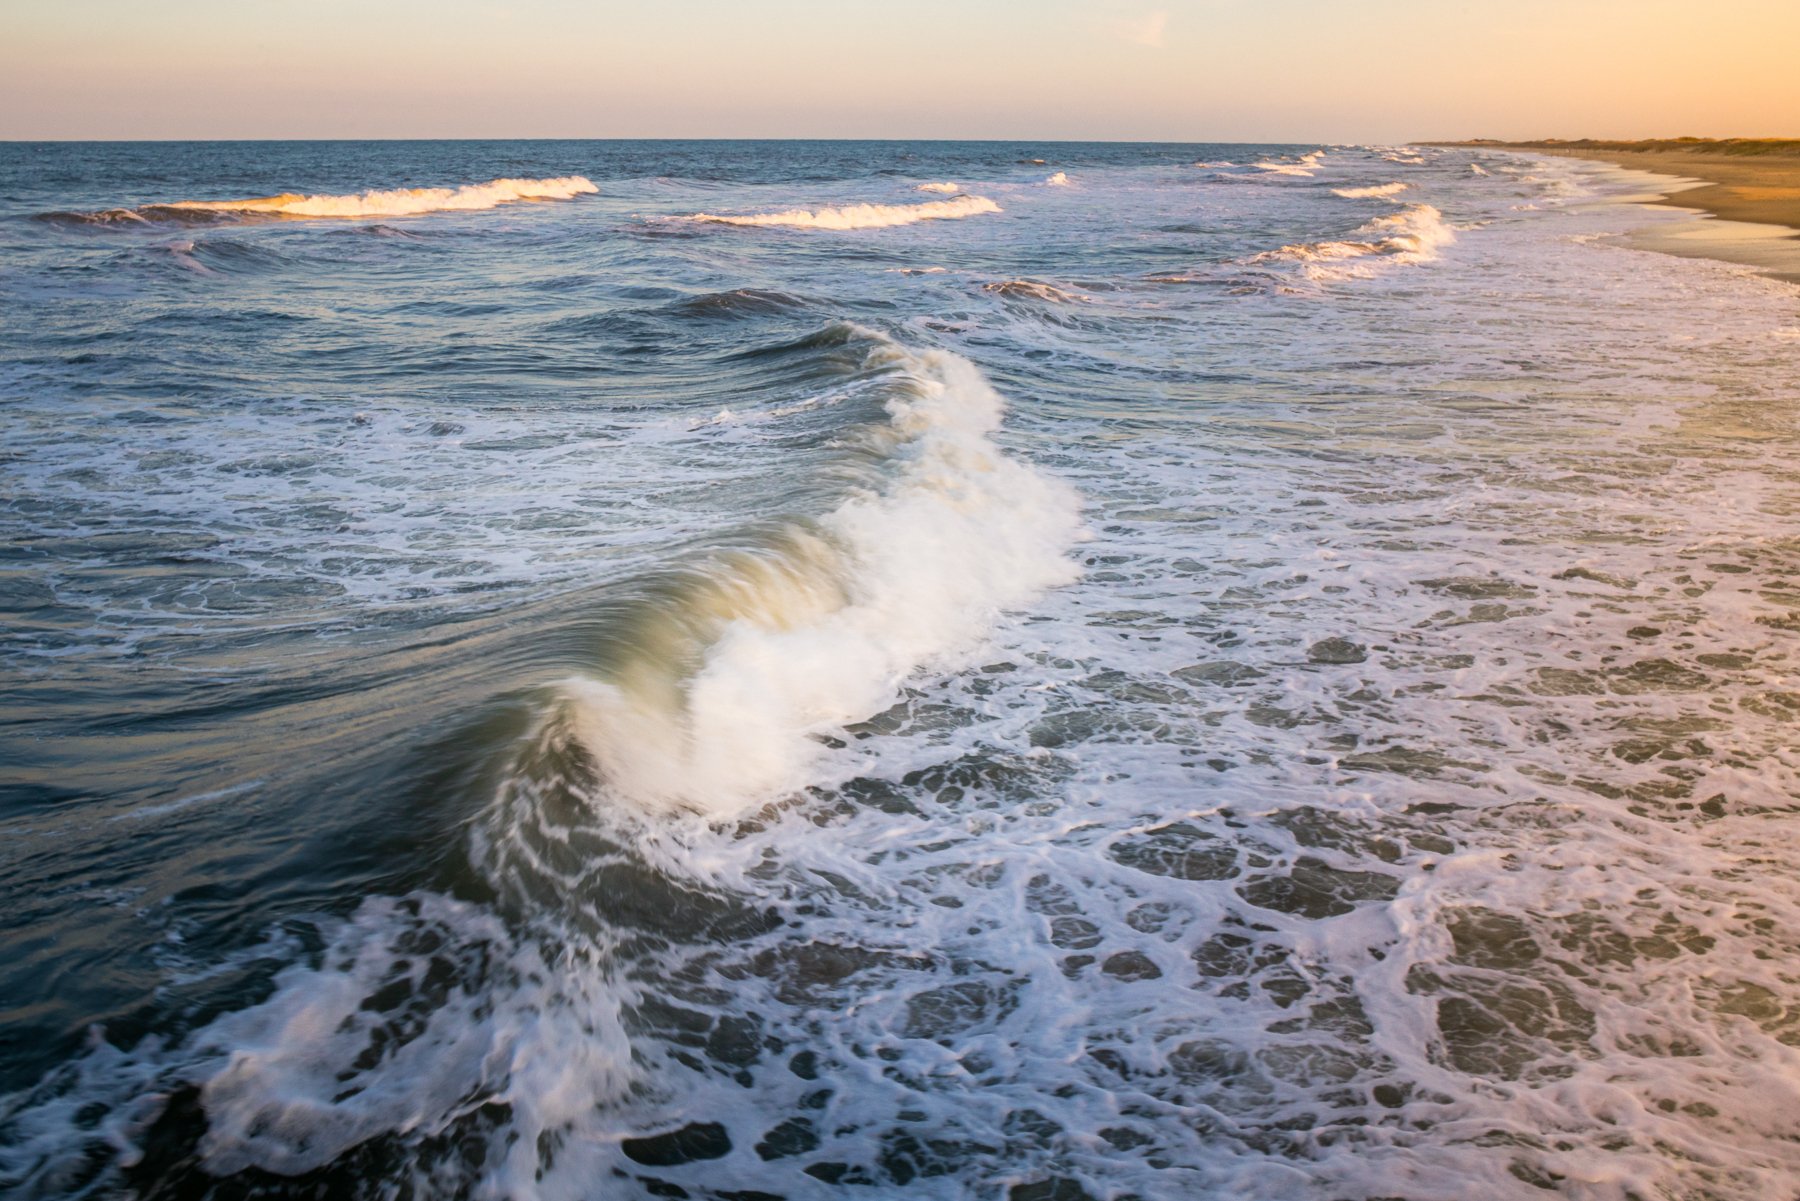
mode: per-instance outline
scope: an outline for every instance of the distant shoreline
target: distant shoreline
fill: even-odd
[[[1800,139],[1675,139],[1642,141],[1574,140],[1549,139],[1537,141],[1507,142],[1486,140],[1426,143],[1432,145],[1527,151],[1555,156],[1591,159],[1640,170],[1704,181],[1702,185],[1650,202],[1669,206],[1700,209],[1726,220],[1785,226],[1800,235]]]
[[[1641,141],[1576,140],[1427,142],[1419,144],[1517,152],[1584,159],[1673,178],[1667,184],[1653,183],[1656,194],[1631,197],[1636,202],[1702,212],[1708,216],[1681,225],[1640,231],[1626,239],[1631,245],[1678,255],[1709,258],[1753,266],[1787,282],[1800,283],[1800,139],[1682,139]]]

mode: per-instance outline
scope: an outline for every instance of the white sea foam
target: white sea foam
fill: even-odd
[[[1485,176],[1490,173],[1479,164],[1473,163],[1469,165],[1471,173],[1478,176]]]
[[[954,194],[960,190],[956,183],[949,181],[929,182],[918,185],[915,190],[920,192],[946,194]]]
[[[145,211],[162,210],[240,214],[263,214],[290,217],[330,217],[343,218],[411,215],[442,211],[480,211],[523,200],[560,200],[598,192],[597,186],[583,176],[540,179],[504,178],[452,188],[421,188],[380,190],[344,195],[288,193],[269,197],[218,201],[185,201],[146,207]]]
[[[188,1149],[153,1116],[186,1083],[201,1088],[204,1168],[308,1170],[364,1136],[368,1150],[299,1185],[576,1201],[610,1178],[623,1190],[829,1194],[801,1177],[846,1168],[869,1196],[1423,1197],[1513,1201],[1523,1195],[1759,1201],[1793,1194],[1799,1071],[1793,979],[1800,884],[1771,861],[1793,830],[1791,539],[1784,535],[1797,459],[1784,406],[1746,403],[1796,363],[1792,288],[1607,244],[1618,210],[1512,216],[1458,165],[1433,187],[1491,221],[1459,261],[1373,303],[1317,304],[1300,327],[1195,292],[1226,368],[1328,367],[1333,404],[1276,382],[1248,414],[1208,413],[1218,437],[1195,438],[1192,402],[1215,386],[1160,375],[1131,407],[1046,380],[1046,451],[1092,500],[1095,571],[999,623],[982,669],[906,680],[879,718],[845,729],[796,775],[814,787],[742,822],[713,823],[616,804],[652,832],[626,856],[545,831],[539,858],[560,871],[532,909],[385,897],[258,962],[295,962],[264,1003],[193,1035],[205,1062],[166,1070],[191,1052],[97,1046],[53,1089],[0,1103],[0,1178],[26,1195],[68,1195],[36,1160],[94,1182],[110,1155],[125,1163]],[[614,935],[555,927],[598,895],[641,907],[645,865],[709,882],[775,923],[688,935],[657,893],[648,954],[614,969]],[[563,470],[541,452],[506,451],[508,475],[585,484],[557,507],[560,540],[592,521],[593,462],[610,464],[606,493],[663,504],[671,462],[643,469],[639,447],[581,444]],[[729,1156],[652,1170],[625,1157],[620,1141],[692,1121],[729,1128]],[[669,419],[698,448],[786,410],[734,389]],[[879,511],[920,462],[892,454],[891,419],[846,432],[872,464],[857,500]],[[993,304],[972,331],[1021,376],[1040,361],[1041,325],[1014,331]],[[1176,341],[1062,341],[1124,381]],[[290,511],[303,494],[287,475],[263,474],[219,504],[271,492]],[[1343,264],[1395,262],[1389,225],[1349,236],[1378,248]],[[429,476],[455,463],[408,454],[381,473]],[[408,425],[371,401],[375,433],[398,443]],[[806,1155],[769,1159],[781,1130],[816,1142]],[[787,632],[818,630],[823,615],[802,594]],[[1335,205],[1322,188],[1294,189],[1322,222]],[[555,813],[571,798],[536,792],[519,809]],[[608,553],[610,530],[572,550],[588,564]],[[68,412],[48,409],[44,436],[67,439]],[[928,370],[901,356],[902,400]],[[135,1182],[101,1178],[81,1195],[108,1196]],[[476,496],[505,477],[468,478],[455,491]],[[197,433],[173,459],[216,452]],[[687,430],[729,400],[733,418]],[[355,440],[330,461],[380,454]]]
[[[851,230],[902,226],[930,220],[951,219],[1002,212],[1000,206],[987,197],[964,195],[947,200],[905,205],[859,204],[813,209],[794,209],[768,213],[736,215],[694,214],[689,220],[741,226],[780,226],[834,230]]]
[[[209,1125],[199,1148],[208,1170],[221,1175],[254,1167],[288,1176],[319,1168],[375,1134],[394,1130],[426,1136],[487,1105],[509,1106],[518,1129],[555,1129],[624,1094],[640,1073],[620,1020],[621,999],[630,995],[601,974],[546,963],[530,940],[517,940],[491,912],[440,896],[372,899],[334,932],[320,966],[288,968],[268,1002],[231,1015],[205,1030],[195,1049],[209,1057],[200,1094]],[[499,1196],[528,1194],[539,1150],[497,1138],[487,1173]],[[426,973],[447,974],[443,1003],[400,1014],[368,1002],[379,992],[421,999],[431,991]],[[394,1023],[417,1022],[403,1039],[393,1040]],[[485,1012],[500,998],[504,1016]]]
[[[1058,171],[1047,178],[1044,182],[1047,186],[1070,186],[1070,181],[1065,172]]]
[[[1416,264],[1435,260],[1441,248],[1455,241],[1455,232],[1436,207],[1426,204],[1414,204],[1401,211],[1369,221],[1355,231],[1359,238],[1292,244],[1254,256],[1250,262],[1291,261],[1303,264],[1310,279],[1331,279],[1366,273],[1354,265],[1345,266],[1346,262],[1377,256],[1394,263]]]
[[[863,444],[877,464],[854,495],[813,526],[790,528],[757,549],[711,557],[641,638],[646,652],[604,679],[579,677],[566,685],[578,738],[590,749],[612,798],[653,809],[685,808],[724,817],[755,800],[801,787],[818,746],[812,735],[873,714],[890,699],[898,682],[923,664],[951,660],[977,640],[993,615],[1075,575],[1065,553],[1079,529],[1079,500],[1067,486],[1006,455],[991,440],[1005,405],[972,364],[947,352],[913,352],[879,335],[856,331],[871,342],[864,370],[888,377],[887,421],[862,431]]]
[[[1348,199],[1381,198],[1393,197],[1411,186],[1402,182],[1395,182],[1383,185],[1333,189],[1333,195]]]
[[[1253,164],[1257,169],[1274,174],[1297,177],[1312,177],[1325,154],[1325,150],[1315,150],[1296,159],[1282,160],[1260,160]]]

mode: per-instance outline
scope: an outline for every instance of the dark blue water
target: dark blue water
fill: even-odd
[[[1778,867],[1800,778],[1791,747],[1797,291],[1737,269],[1621,248],[1607,235],[1672,217],[1609,201],[1627,185],[1588,165],[1384,147],[847,142],[19,143],[0,147],[0,529],[0,1090],[0,1188],[24,1196],[835,1196],[847,1190],[947,1197],[1762,1197],[1795,1184],[1798,892]]]

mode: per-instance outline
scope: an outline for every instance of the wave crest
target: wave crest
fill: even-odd
[[[835,230],[852,230],[907,225],[929,220],[952,219],[1001,212],[1000,206],[990,199],[982,196],[965,195],[946,200],[903,205],[860,204],[812,209],[793,209],[770,213],[735,215],[695,214],[688,218],[693,221],[753,227],[781,226]]]
[[[1334,195],[1347,199],[1388,198],[1408,189],[1410,185],[1403,182],[1393,182],[1388,184],[1363,187],[1332,189]]]
[[[1312,151],[1298,158],[1281,161],[1264,159],[1256,162],[1252,166],[1263,171],[1284,176],[1312,177],[1325,153],[1323,149]]]
[[[1358,272],[1319,266],[1374,256],[1383,256],[1394,262],[1412,264],[1436,260],[1439,249],[1455,240],[1454,229],[1444,221],[1440,210],[1428,204],[1413,204],[1402,211],[1374,219],[1357,229],[1361,239],[1292,244],[1254,256],[1250,261],[1255,263],[1284,260],[1308,264],[1307,274],[1315,279],[1338,278]]]
[[[1016,279],[984,284],[983,291],[1006,297],[1031,299],[1053,303],[1068,303],[1091,300],[1091,297],[1078,293],[1069,292],[1051,285],[1031,280]]]
[[[1065,552],[1080,532],[1079,498],[1072,488],[1003,453],[992,440],[1006,405],[971,362],[944,351],[913,351],[873,331],[840,325],[827,331],[861,359],[855,373],[878,390],[884,416],[848,432],[857,457],[855,489],[837,508],[816,521],[794,522],[697,561],[655,589],[630,619],[620,658],[562,686],[571,728],[590,754],[606,796],[649,811],[693,810],[717,819],[806,784],[820,735],[880,711],[903,679],[921,666],[951,662],[979,641],[995,615],[1077,575]]]
[[[920,192],[946,194],[956,194],[960,189],[956,183],[949,181],[929,182],[918,185],[915,190]]]
[[[480,211],[523,200],[563,200],[599,191],[586,177],[570,176],[545,179],[502,178],[458,187],[375,190],[345,195],[284,193],[276,196],[218,201],[184,201],[145,205],[135,209],[110,209],[89,213],[45,213],[45,219],[78,224],[108,225],[142,223],[202,224],[262,217],[283,218],[348,218],[404,216],[443,211]]]

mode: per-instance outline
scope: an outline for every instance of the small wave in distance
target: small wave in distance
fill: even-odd
[[[1455,232],[1436,207],[1425,204],[1414,204],[1401,211],[1369,221],[1355,231],[1362,238],[1290,244],[1255,256],[1249,261],[1256,263],[1285,260],[1307,264],[1307,274],[1314,279],[1340,278],[1360,272],[1320,265],[1385,255],[1393,262],[1415,264],[1436,260],[1439,249],[1455,240]]]
[[[700,213],[690,216],[691,221],[742,226],[781,226],[842,231],[907,225],[929,220],[952,219],[1001,212],[1000,205],[983,196],[963,195],[949,200],[905,205],[859,204],[811,209],[799,208],[769,213],[734,215]]]
[[[1334,195],[1348,199],[1381,198],[1390,198],[1408,189],[1411,185],[1401,182],[1395,182],[1387,184],[1363,187],[1332,189]]]
[[[1042,282],[1020,279],[1004,281],[992,282],[983,285],[983,290],[996,295],[1014,298],[1026,298],[1054,303],[1068,303],[1091,300],[1091,296],[1070,292]]]
[[[406,216],[445,211],[480,211],[523,200],[563,200],[599,191],[586,177],[569,176],[544,179],[499,178],[483,183],[451,187],[374,190],[344,195],[285,193],[267,197],[213,201],[181,201],[88,212],[61,212],[44,214],[42,219],[69,224],[118,225],[163,223],[200,224],[258,218],[349,218]]]

